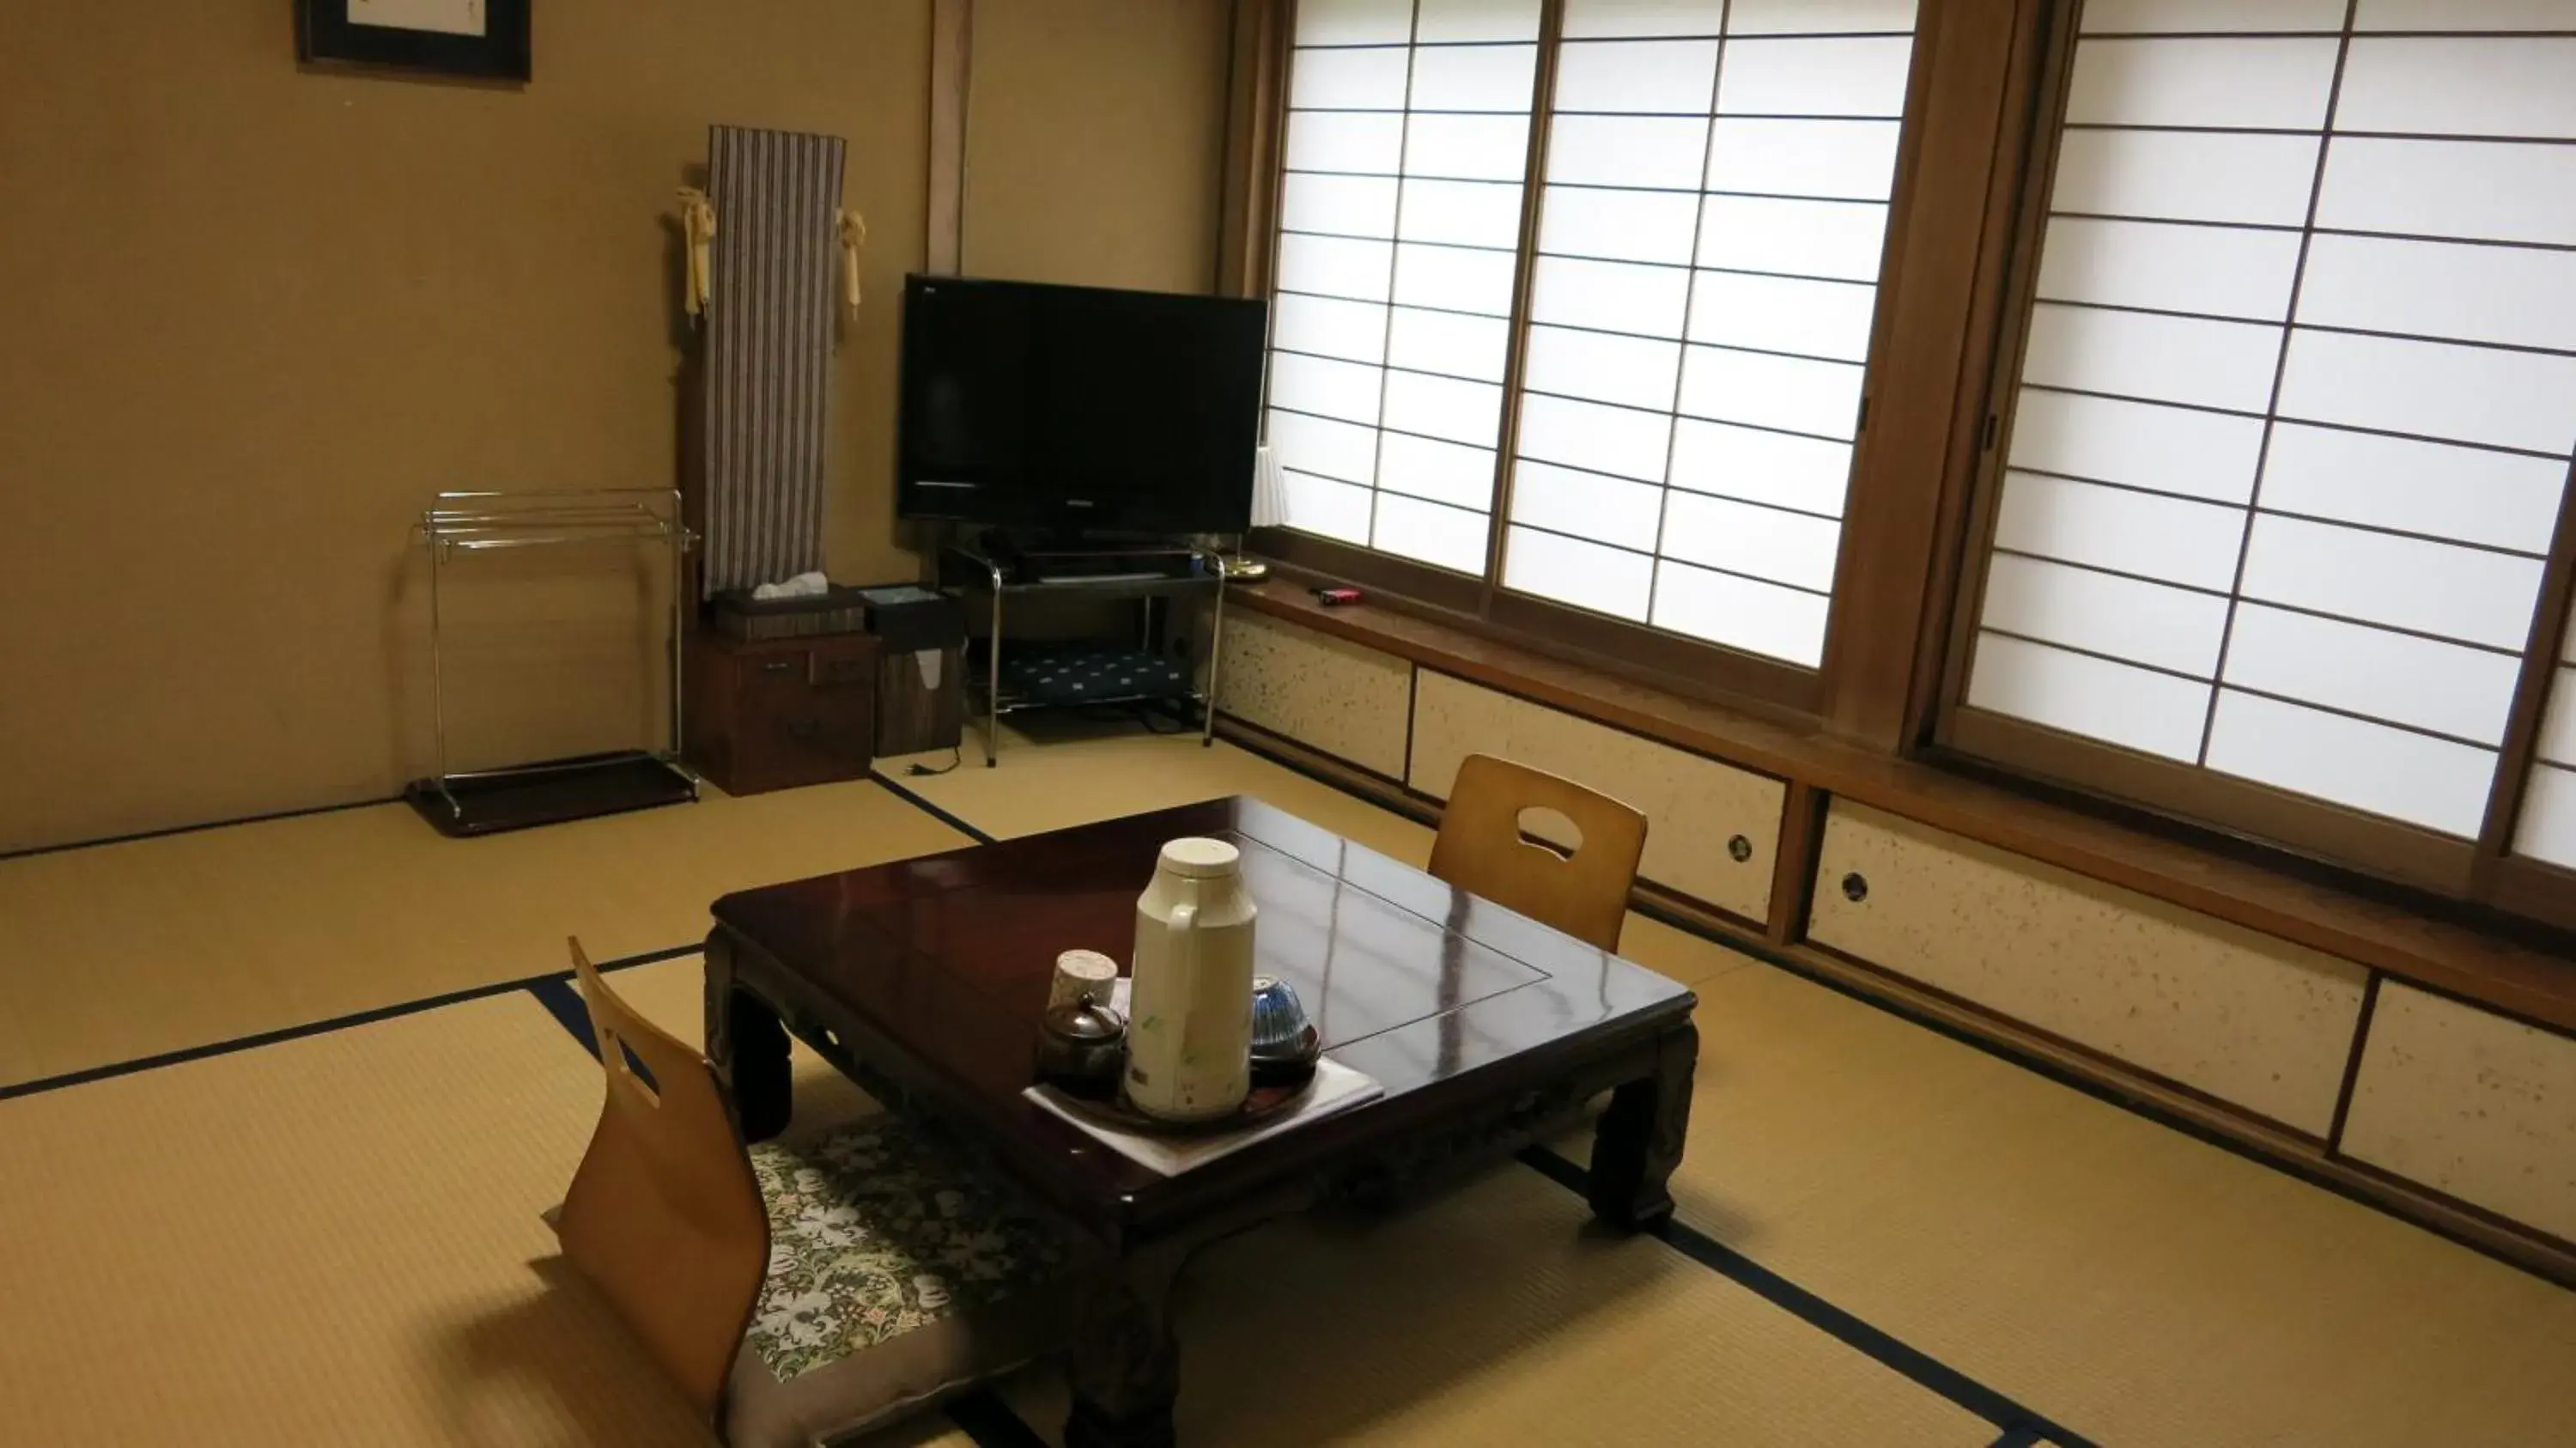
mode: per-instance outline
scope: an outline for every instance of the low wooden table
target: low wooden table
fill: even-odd
[[[1689,990],[1255,800],[1237,797],[730,895],[716,902],[706,958],[707,1042],[752,1140],[782,1130],[791,1111],[788,1029],[863,1083],[955,1124],[1087,1236],[1114,1270],[1071,1351],[1069,1445],[1171,1445],[1180,1361],[1169,1302],[1175,1277],[1198,1247],[1336,1195],[1372,1195],[1472,1155],[1511,1151],[1563,1126],[1602,1090],[1614,1093],[1596,1132],[1589,1201],[1600,1218],[1633,1230],[1672,1212],[1666,1181],[1682,1155],[1697,1042]],[[1037,1027],[1058,952],[1088,946],[1124,959],[1133,940],[1135,904],[1164,841],[1192,834],[1235,841],[1259,916],[1259,969],[1294,984],[1334,1058],[1381,1081],[1384,1097],[1169,1178],[1134,1163],[1029,1102]]]

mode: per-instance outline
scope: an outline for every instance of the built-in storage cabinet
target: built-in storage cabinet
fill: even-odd
[[[1410,662],[1365,647],[1255,614],[1235,614],[1224,621],[1220,707],[1225,713],[1393,780],[1404,777],[1414,669]]]
[[[1827,824],[1807,933],[1809,940],[2319,1138],[2327,1135],[2360,1015],[2367,973],[2357,965],[2232,926],[1849,802],[1835,801]]]
[[[2393,981],[2382,985],[2357,1075],[2340,1149],[2352,1158],[2569,1241],[2576,1241],[2576,1039]]]
[[[1624,801],[1648,814],[1650,825],[1640,874],[1649,881],[1758,925],[1767,917],[1785,792],[1783,782],[1427,669],[1417,678],[1409,787],[1433,799],[1445,799],[1460,764],[1470,754],[1491,754],[1567,777]]]

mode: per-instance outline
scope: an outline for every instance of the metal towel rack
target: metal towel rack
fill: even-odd
[[[685,626],[684,556],[696,538],[683,521],[681,493],[675,488],[451,491],[437,494],[414,528],[429,554],[432,701],[437,773],[405,791],[415,807],[445,834],[473,835],[697,798],[697,778],[679,762],[683,736],[681,652]],[[442,575],[456,555],[546,547],[658,541],[667,545],[670,571],[669,740],[663,751],[638,750],[485,770],[457,771],[449,767],[444,691]]]

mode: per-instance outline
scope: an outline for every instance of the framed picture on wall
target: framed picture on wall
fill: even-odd
[[[530,0],[296,0],[298,55],[305,62],[346,62],[470,76],[527,80],[531,75]]]

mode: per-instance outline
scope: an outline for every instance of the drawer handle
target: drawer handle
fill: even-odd
[[[1846,898],[1855,903],[1865,901],[1869,891],[1869,885],[1864,876],[1857,872],[1849,872],[1842,878],[1841,889]]]
[[[1737,863],[1743,863],[1749,861],[1753,853],[1753,846],[1748,837],[1740,833],[1731,837],[1727,846],[1729,856]]]
[[[779,659],[775,660],[764,661],[761,665],[762,671],[772,673],[787,673],[795,666],[795,661],[791,659]]]

